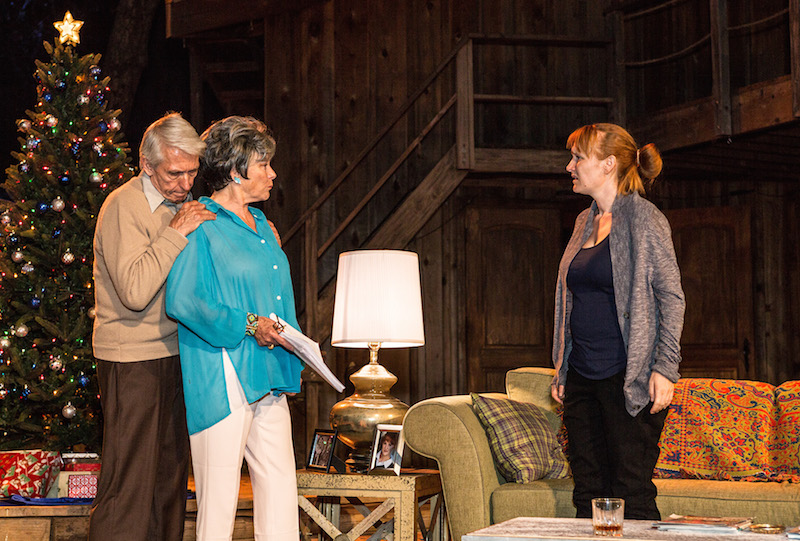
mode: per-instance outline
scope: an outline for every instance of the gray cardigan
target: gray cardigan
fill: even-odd
[[[679,378],[680,340],[684,320],[685,302],[669,224],[665,216],[649,201],[634,193],[617,197],[612,206],[612,223],[609,240],[616,307],[619,325],[627,352],[624,392],[627,410],[633,417],[649,403],[649,379],[653,369],[675,383]],[[572,348],[569,320],[572,303],[572,296],[566,284],[566,278],[571,262],[591,234],[594,218],[598,210],[594,203],[577,217],[572,236],[561,259],[556,287],[553,358],[556,374],[553,385],[566,383],[569,355]]]

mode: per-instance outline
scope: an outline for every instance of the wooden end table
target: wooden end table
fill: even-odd
[[[368,541],[383,539],[391,541],[417,541],[417,532],[421,532],[423,541],[449,541],[440,477],[436,470],[403,470],[400,476],[384,475],[323,473],[306,470],[297,470],[298,503],[304,514],[320,527],[324,533],[336,541],[355,541],[372,527],[377,528]],[[339,518],[343,498],[353,506],[365,517],[348,532],[341,532],[339,528]],[[423,520],[421,509],[425,504],[430,504],[430,518],[428,526]],[[382,501],[372,512],[361,502],[368,499]],[[310,538],[308,525],[300,514],[305,541]],[[389,520],[383,519],[392,510],[394,516]]]

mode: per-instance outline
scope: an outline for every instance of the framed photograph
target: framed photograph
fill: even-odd
[[[315,429],[308,460],[306,467],[313,470],[319,470],[328,473],[334,456],[334,450],[337,439],[337,430]]]
[[[389,474],[400,475],[404,446],[404,442],[402,434],[402,425],[380,424],[376,426],[369,469],[369,473],[382,474]]]

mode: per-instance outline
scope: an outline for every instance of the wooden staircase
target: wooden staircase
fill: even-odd
[[[334,279],[319,285],[317,263],[337,242],[348,227],[367,206],[388,180],[395,176],[411,155],[420,148],[427,136],[441,123],[452,122],[452,144],[425,176],[396,206],[393,212],[372,231],[364,243],[356,248],[371,249],[402,249],[410,243],[421,229],[470,173],[515,173],[552,175],[563,173],[566,154],[564,150],[476,148],[475,105],[482,103],[565,105],[607,107],[610,118],[615,115],[614,98],[607,96],[546,96],[488,95],[475,93],[475,48],[482,45],[525,47],[555,46],[606,49],[610,58],[613,53],[611,41],[558,36],[493,37],[472,35],[464,38],[416,92],[411,95],[392,120],[378,133],[349,166],[283,236],[285,247],[297,241],[297,233],[302,230],[304,247],[303,272],[305,299],[305,329],[322,343],[329,337],[333,310]],[[322,208],[375,149],[392,128],[406,116],[418,100],[434,85],[451,86],[441,94],[447,98],[439,110],[325,241],[320,243],[318,237],[319,214]],[[455,77],[448,77],[448,69],[454,67]]]

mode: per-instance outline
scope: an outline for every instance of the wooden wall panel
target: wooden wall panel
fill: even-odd
[[[796,244],[792,239],[798,227],[796,222],[789,222],[790,217],[796,217],[797,194],[791,185],[764,181],[760,179],[736,182],[717,180],[683,182],[673,177],[658,181],[649,191],[649,198],[662,208],[721,207],[748,207],[751,213],[751,229],[753,320],[755,335],[751,345],[751,361],[755,367],[755,379],[777,383],[791,379],[800,379],[800,366],[796,354],[798,306],[797,301],[800,296],[800,285],[797,278],[797,255]],[[731,261],[730,265],[739,265],[737,261]]]

